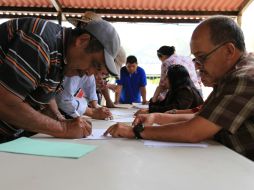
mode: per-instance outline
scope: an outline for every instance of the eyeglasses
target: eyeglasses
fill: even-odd
[[[196,58],[192,59],[193,62],[200,65],[204,65],[205,62],[210,55],[211,55],[217,50],[227,43],[229,43],[229,41],[225,41],[227,42],[224,42],[219,45],[206,54],[200,56],[198,57],[194,57]]]

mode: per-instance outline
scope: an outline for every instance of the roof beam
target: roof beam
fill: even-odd
[[[253,1],[254,0],[244,0],[242,4],[240,5],[239,10],[239,14],[242,14],[248,7]]]
[[[87,9],[81,8],[83,9],[77,8],[63,8],[63,12],[66,13],[77,13],[82,14],[87,11],[93,11],[100,14],[109,14],[128,15],[200,15],[216,15],[216,14],[232,16],[236,16],[238,15],[238,11],[181,11],[161,10],[129,10],[121,9],[116,10],[110,9]]]
[[[201,21],[202,19],[215,14],[225,15],[233,17],[237,16],[239,12],[237,11],[177,11],[155,10],[121,10],[99,9],[86,9],[66,8],[62,8],[61,5],[56,3],[56,0],[50,0],[55,1],[56,5],[48,8],[38,7],[10,7],[0,6],[0,18],[13,18],[29,16],[38,16],[44,18],[53,19],[57,19],[59,22],[67,19],[63,18],[60,20],[59,16],[71,17],[75,17],[79,18],[86,11],[93,11],[101,15],[104,19],[109,21],[128,22],[144,22],[167,23],[196,23]]]
[[[121,10],[101,9],[87,9],[81,8],[83,9],[77,8],[62,8],[62,13],[75,13],[82,14],[87,11],[93,11],[100,14],[106,14],[133,15],[195,15],[193,16],[197,15],[199,16],[204,15],[216,15],[216,14],[232,16],[237,16],[239,13],[239,11],[180,11],[160,10],[127,10],[121,9]],[[28,12],[55,13],[57,9],[53,7],[52,8],[36,7],[16,7],[0,6],[0,11],[7,11],[24,12]],[[251,1],[253,0],[249,0],[247,1]]]
[[[62,7],[58,0],[50,0],[53,5],[58,13],[57,19],[58,17],[58,22],[61,26],[62,20],[66,20],[65,16],[62,14]]]
[[[253,1],[254,0],[244,0],[242,4],[241,4],[239,8],[239,12],[237,16],[237,22],[239,25],[240,27],[242,23],[242,16],[244,12]]]

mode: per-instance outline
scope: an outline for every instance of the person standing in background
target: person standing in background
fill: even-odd
[[[198,76],[196,72],[195,67],[190,57],[181,56],[176,54],[175,51],[175,47],[173,46],[161,46],[157,51],[157,55],[159,59],[162,63],[161,68],[161,78],[159,84],[159,85],[156,89],[156,90],[152,99],[153,102],[160,101],[164,99],[167,92],[167,88],[166,90],[165,85],[167,78],[167,70],[170,65],[179,64],[179,65],[183,65],[188,71],[191,79],[196,87],[200,93],[202,97],[201,80],[199,76]]]
[[[131,55],[129,57],[128,55],[126,62],[126,66],[122,67],[121,70],[120,75],[120,79],[116,81],[117,84],[115,98],[115,102],[116,104],[121,103],[126,104],[137,103],[141,103],[141,95],[142,97],[142,103],[145,104],[147,103],[146,96],[146,87],[147,83],[146,76],[144,69],[138,66],[137,58],[135,56]]]

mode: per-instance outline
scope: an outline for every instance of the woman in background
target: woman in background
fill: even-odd
[[[194,108],[203,104],[203,100],[199,92],[193,83],[187,70],[184,66],[180,65],[172,65],[168,67],[167,77],[165,81],[165,88],[169,90],[168,91],[164,100],[160,100],[154,101],[153,97],[149,103],[149,109],[143,109],[136,113],[136,115],[142,113],[151,113],[158,112],[162,113],[173,109],[181,110]],[[159,92],[156,92],[158,93],[153,96],[159,96]]]

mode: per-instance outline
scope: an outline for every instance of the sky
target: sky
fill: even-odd
[[[122,46],[123,46],[128,56],[129,55],[134,55],[137,57],[139,65],[143,67],[147,72],[147,74],[160,74],[160,67],[161,63],[157,57],[157,49],[164,45],[175,46],[176,53],[180,55],[190,55],[190,51],[189,44],[192,32],[196,26],[196,24],[175,24],[153,23],[113,23],[120,37]]]
[[[190,48],[189,46],[191,35],[197,24],[176,24],[154,23],[138,23],[116,22],[112,22],[113,25],[117,31],[120,37],[121,44],[125,50],[127,55],[136,55],[139,65],[144,68],[147,74],[160,74],[160,68],[161,63],[157,57],[157,49],[164,45],[175,46],[176,53],[180,55],[190,56]],[[63,22],[63,26],[68,27],[72,27],[72,25],[67,22]]]

